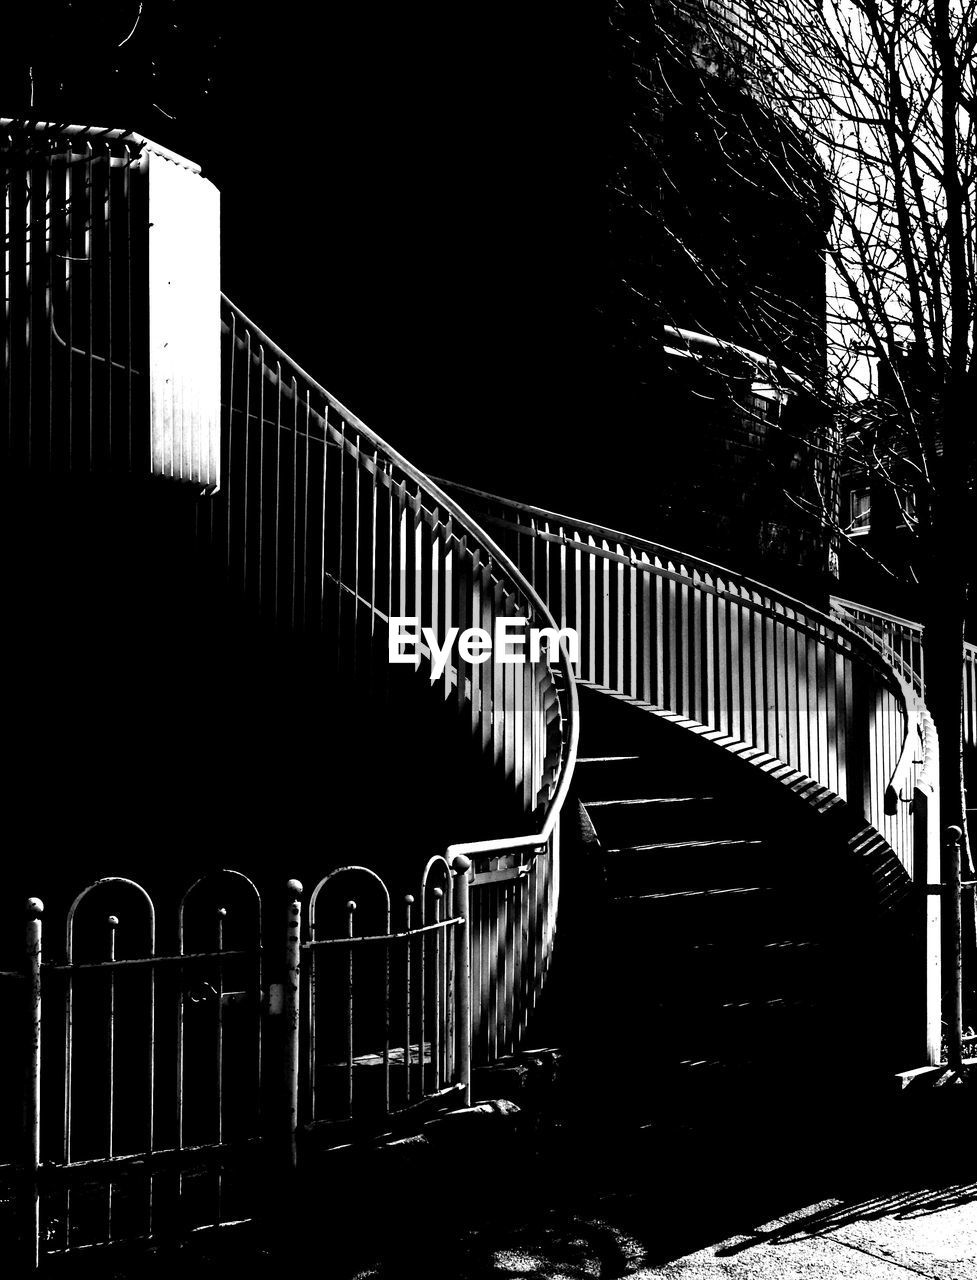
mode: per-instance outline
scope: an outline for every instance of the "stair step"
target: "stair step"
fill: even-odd
[[[778,886],[733,886],[731,887],[687,889],[644,893],[610,898],[612,904],[679,900],[703,900],[737,896],[765,894],[775,894],[778,890]]]
[[[681,933],[644,929],[640,946],[632,949],[626,940],[620,944],[616,955],[641,966],[654,990],[651,996],[660,1003],[669,999],[668,992],[660,987],[659,975],[668,973],[668,985],[676,1001],[706,1000],[716,1004],[738,1004],[768,1000],[819,999],[832,988],[836,977],[834,966],[820,943],[747,940],[734,936],[720,940],[690,942]]]
[[[588,867],[602,871],[605,908],[596,947],[592,1014],[596,1041],[621,1064],[622,1090],[640,1111],[644,1103],[687,1112],[748,1096],[756,1080],[785,1082],[784,1062],[805,1061],[837,1015],[843,975],[833,940],[838,933],[837,881],[829,867],[813,877],[796,811],[763,783],[752,788],[749,776],[722,751],[658,717],[641,715],[597,690],[581,687],[583,742],[576,791],[590,836]]]
[[[806,956],[817,957],[825,950],[823,941],[815,939],[783,939],[761,940],[732,938],[724,940],[713,940],[690,942],[685,949],[691,958],[706,962],[713,960],[726,965],[748,960],[757,961],[775,960],[783,957]]]
[[[707,1017],[673,1016],[666,1011],[650,1013],[641,1028],[629,1036],[626,1044],[616,1043],[611,1036],[609,1043],[616,1056],[630,1055],[644,1069],[667,1066],[674,1062],[710,1060],[729,1063],[756,1054],[767,1057],[803,1052],[803,1046],[819,1038],[822,1030],[822,1013],[815,1005],[799,1003],[788,1005],[771,1005],[733,1010]]]
[[[577,781],[578,795],[584,791],[590,799],[588,804],[604,799],[629,798],[642,795],[654,790],[656,776],[653,760],[637,755],[625,755],[609,753],[605,755],[594,755],[577,759],[578,770]]]
[[[661,953],[661,963],[671,970],[675,965],[675,957],[662,954],[670,950],[673,954],[696,943],[723,945],[748,938],[754,947],[792,932],[808,937],[818,927],[828,927],[829,916],[819,895],[803,892],[803,885],[797,888],[761,881],[721,884],[676,884],[667,887],[659,883],[612,882],[607,887],[606,943],[615,953],[612,965],[647,974],[654,966],[654,956]]]
[[[694,841],[750,838],[760,833],[764,817],[751,809],[716,796],[663,795],[657,796],[600,799],[584,803],[599,840],[605,848],[636,847],[653,843],[681,844]]]
[[[647,843],[604,850],[604,857],[614,857],[655,852],[677,851],[697,849],[727,849],[769,847],[766,839],[745,839],[741,838],[719,839],[706,838],[671,841],[654,841]]]
[[[605,889],[612,898],[687,891],[734,890],[738,888],[763,885],[792,891],[803,874],[803,867],[789,863],[779,848],[773,848],[764,840],[707,840],[663,841],[601,851]]]
[[[590,765],[640,761],[641,755],[597,755],[595,756],[578,756],[576,762],[577,767]]]
[[[637,797],[629,799],[609,799],[583,800],[582,803],[589,808],[600,808],[618,806],[662,806],[714,802],[719,797],[710,795],[689,795],[684,796],[657,796]]]

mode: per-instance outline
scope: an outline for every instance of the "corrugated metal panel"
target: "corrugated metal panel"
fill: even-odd
[[[151,473],[184,481],[212,491],[219,487],[220,430],[220,311],[219,193],[212,184],[158,153],[148,153],[149,174],[150,422]]]

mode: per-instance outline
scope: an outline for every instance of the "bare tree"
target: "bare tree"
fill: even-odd
[[[858,468],[884,489],[904,534],[905,553],[879,556],[879,571],[911,584],[926,626],[927,700],[941,734],[943,818],[966,829],[962,731],[962,655],[968,599],[974,584],[975,447],[974,392],[977,385],[977,266],[975,188],[977,181],[977,0],[742,0],[699,5],[699,29],[706,34],[691,52],[705,76],[735,75],[745,84],[759,111],[790,125],[779,150],[755,136],[766,157],[766,183],[783,185],[818,215],[822,184],[799,158],[815,149],[835,207],[827,235],[827,310],[823,317],[824,359],[791,361],[838,426],[823,442],[838,468]],[[797,500],[839,538],[852,533],[833,492]],[[761,297],[761,311],[779,305]]]

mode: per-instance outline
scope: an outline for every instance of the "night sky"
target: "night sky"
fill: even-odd
[[[302,4],[289,0],[252,9],[198,0],[149,0],[122,2],[32,5],[30,26],[4,43],[1,113],[132,128],[199,161],[223,192],[223,289],[273,338],[383,436],[424,469],[541,501],[574,500],[575,478],[614,437],[605,413],[596,315],[604,282],[604,17],[600,3],[585,17],[565,6]]]

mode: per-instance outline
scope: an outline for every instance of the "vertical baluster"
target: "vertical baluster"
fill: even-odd
[[[66,963],[69,967],[66,972],[64,1002],[64,1074],[62,1148],[62,1161],[65,1166],[70,1165],[72,1157],[73,1089],[74,1078],[73,1065],[74,973],[70,967],[73,961],[73,928],[69,920],[66,942]],[[71,1186],[66,1182],[64,1194],[63,1233],[63,1248],[68,1249],[70,1242],[71,1218]]]
[[[361,551],[362,496],[361,491],[361,451],[362,441],[359,432],[354,432],[353,437],[354,452],[351,463],[354,487],[353,530],[353,579],[352,583],[353,593],[351,608],[351,666],[354,678],[358,670],[359,622],[361,608],[360,595],[361,567],[360,563]]]
[[[641,624],[638,602],[638,584],[639,574],[633,552],[628,552],[630,562],[628,570],[629,593],[628,626],[628,653],[629,665],[627,689],[631,697],[637,699],[641,697],[639,663],[638,659],[639,651],[638,637]]]
[[[608,688],[614,688],[612,668],[612,658],[614,651],[611,628],[611,565],[608,556],[600,556],[600,577],[601,581],[600,596],[601,613],[599,630],[602,661],[601,662],[601,683]],[[605,539],[601,539],[600,547],[603,552],[609,552],[609,544]]]
[[[290,590],[289,617],[291,632],[297,631],[300,625],[299,602],[299,589],[304,577],[300,572],[300,556],[304,556],[304,542],[300,544],[299,534],[300,488],[300,458],[304,452],[306,456],[306,472],[308,440],[301,429],[299,418],[301,401],[296,377],[293,372],[289,381],[289,397],[291,405],[291,420],[289,433],[291,440],[291,541],[289,571]]]
[[[22,218],[24,253],[24,270],[23,281],[26,318],[23,335],[23,394],[25,401],[25,420],[27,428],[26,459],[28,467],[32,464],[34,427],[33,418],[33,379],[32,356],[35,333],[34,299],[35,249],[33,241],[33,231],[36,220],[33,207],[35,182],[34,165],[30,163],[25,167],[24,204]]]
[[[152,1152],[155,1148],[155,1072],[156,1050],[156,966],[152,961],[149,965],[148,984],[149,1014],[148,1018],[147,1069],[147,1151]],[[152,1233],[153,1225],[155,1180],[151,1172],[147,1184],[147,1217],[148,1231]],[[155,910],[150,907],[149,956],[155,958],[156,942]]]
[[[777,607],[774,612],[779,616],[772,620],[773,638],[772,658],[775,678],[775,694],[776,754],[780,759],[793,763],[790,751],[791,677],[787,620],[787,611]]]
[[[412,907],[414,900],[413,895],[409,894],[404,896],[405,912],[405,926],[407,935],[404,940],[405,960],[405,1035],[403,1056],[404,1066],[405,1100],[408,1104],[412,1098],[411,1079],[411,1006],[412,1002],[411,961],[412,950],[410,932],[412,925]]]
[[[725,585],[726,597],[727,667],[729,718],[729,732],[735,739],[745,740],[743,709],[743,676],[744,666],[743,615],[744,611],[738,586],[734,581],[727,581]]]
[[[345,583],[343,560],[345,541],[345,477],[347,468],[346,447],[346,424],[344,419],[340,418],[337,433],[337,477],[334,500],[336,504],[337,514],[336,581],[335,593],[336,605],[335,639],[338,668],[343,669],[343,652],[342,647],[343,633],[342,626],[344,599],[345,594],[342,588]]]
[[[641,617],[642,621],[641,634],[642,675],[641,696],[646,703],[656,703],[657,699],[652,676],[652,659],[653,645],[660,626],[660,619],[652,613],[653,576],[648,555],[642,551],[640,558],[641,564]]]
[[[715,670],[717,657],[717,641],[715,615],[717,601],[712,577],[708,574],[702,574],[703,585],[700,589],[701,603],[700,610],[702,617],[702,644],[704,656],[703,683],[701,699],[702,712],[698,718],[711,727],[720,728],[721,720],[718,702],[724,697],[721,692],[717,698]]]
[[[106,356],[106,363],[104,367],[105,383],[107,390],[105,416],[107,432],[107,457],[110,465],[114,464],[113,449],[113,375],[114,366],[113,329],[113,239],[111,194],[112,168],[110,147],[106,146],[103,157],[105,174],[102,219],[103,236],[105,248],[106,296],[105,332],[104,352]]]
[[[598,562],[594,549],[597,543],[589,533],[587,537],[588,549],[586,560],[587,584],[587,628],[589,660],[586,671],[586,678],[596,684],[599,680],[597,630],[597,584]]]
[[[223,961],[224,939],[224,924],[227,914],[226,908],[218,907],[216,921],[216,943],[217,959],[215,1011],[215,1078],[217,1109],[217,1124],[216,1139],[219,1146],[224,1142],[224,1097],[223,1093],[224,1033],[224,968]],[[219,1156],[215,1166],[216,1188],[216,1223],[220,1224],[222,1217],[222,1195],[223,1191],[222,1160]]]
[[[455,873],[453,886],[454,914],[459,919],[455,927],[455,955],[454,960],[456,1009],[456,1066],[457,1080],[461,1087],[461,1101],[463,1106],[471,1105],[471,1054],[472,1024],[469,935],[469,886],[468,873],[472,863],[461,855],[456,855],[451,864]]]
[[[819,637],[815,643],[815,694],[816,704],[818,764],[817,778],[825,786],[831,787],[831,754],[828,733],[828,688],[827,679],[828,657],[826,644],[820,634],[821,629],[819,626]]]
[[[115,968],[111,966],[108,971],[108,1000],[106,1038],[106,1057],[108,1074],[107,1129],[106,1136],[106,1154],[110,1159],[115,1153],[115,1016],[116,998]],[[110,915],[107,919],[109,934],[107,958],[110,966],[114,965],[116,954],[116,932],[119,922],[118,916]],[[112,1240],[113,1210],[113,1194],[114,1182],[110,1179],[107,1184],[107,1239]]]
[[[27,1218],[26,1249],[28,1268],[36,1272],[40,1263],[41,1222],[40,1175],[41,1147],[41,1048],[42,1026],[42,926],[43,904],[39,898],[30,898],[27,903],[26,954],[30,986],[30,1014],[31,1034],[28,1066],[26,1127],[28,1168],[27,1173]]]
[[[462,534],[455,547],[453,564],[458,568],[454,576],[456,595],[454,607],[454,618],[461,632],[475,625],[473,596],[474,580],[471,557],[467,545],[467,535]],[[474,705],[476,697],[475,681],[477,668],[475,664],[464,665],[459,659],[457,666],[457,682],[455,692],[455,703],[460,721],[465,714],[465,701],[468,696]]]
[[[327,544],[327,509],[329,466],[329,453],[331,429],[328,414],[328,406],[325,406],[323,412],[322,451],[320,530],[320,571],[319,594],[319,621],[320,633],[325,635],[327,630],[326,609]]]
[[[454,1084],[457,1078],[457,1026],[456,1021],[457,1001],[455,975],[456,967],[455,924],[445,930],[443,942],[445,953],[444,997],[445,1025],[445,1082]],[[455,915],[455,904],[453,896],[453,888],[449,880],[449,898],[447,904],[448,916],[453,919]]]
[[[772,738],[768,714],[769,699],[767,693],[768,663],[767,622],[762,611],[763,599],[757,592],[751,592],[753,629],[754,687],[754,717],[753,722],[756,745],[766,751],[772,750]]]
[[[733,620],[732,610],[727,598],[725,582],[717,577],[715,584],[716,594],[710,620],[714,629],[715,660],[715,703],[717,710],[717,727],[723,735],[733,735],[732,717],[732,677],[728,656]]]
[[[628,689],[625,671],[626,624],[625,617],[625,566],[623,562],[624,548],[617,542],[615,548],[617,554],[622,557],[615,566],[616,603],[615,614],[616,638],[613,648],[616,668],[613,674],[613,688],[623,693]]]
[[[455,541],[452,518],[448,516],[445,521],[442,557],[444,581],[442,590],[443,608],[443,636],[447,637],[452,626],[457,623],[461,629],[462,621],[455,613],[456,596],[455,571]],[[464,673],[461,660],[457,655],[450,656],[443,673],[443,700],[447,702],[451,699],[452,677],[463,688],[464,682]],[[458,577],[462,576],[463,568],[460,564]]]
[[[282,513],[282,487],[283,481],[281,459],[283,432],[282,408],[283,392],[283,368],[280,359],[276,359],[274,383],[275,389],[275,414],[272,432],[272,461],[270,530],[268,531],[269,549],[266,557],[272,577],[271,608],[271,620],[276,629],[280,621],[281,595],[281,544],[283,540],[281,527]]]
[[[52,153],[45,168],[44,179],[44,300],[45,314],[49,317],[48,331],[45,336],[45,344],[47,359],[47,384],[45,390],[47,409],[47,465],[53,469],[55,462],[54,437],[54,345],[51,334],[55,317],[53,288],[54,272],[54,219],[53,187],[56,158]]]
[[[256,517],[256,598],[259,615],[261,617],[264,599],[265,553],[265,441],[266,437],[265,416],[265,402],[267,371],[264,344],[259,344],[260,361],[258,403],[258,411],[256,425],[258,452],[257,469],[258,499]]]
[[[444,1046],[442,1034],[442,977],[444,961],[444,945],[442,921],[443,917],[443,890],[437,887],[431,892],[434,900],[435,923],[439,926],[434,932],[434,981],[433,986],[434,1004],[432,1034],[431,1061],[432,1071],[431,1088],[434,1093],[443,1088],[445,1076],[443,1058]]]
[[[511,781],[511,766],[508,755],[507,744],[511,741],[512,727],[512,710],[508,698],[511,667],[503,665],[495,658],[487,664],[493,674],[493,760],[501,766],[507,782]],[[492,584],[492,620],[491,634],[494,638],[495,622],[505,615],[502,583],[495,579]]]
[[[487,757],[491,748],[493,761],[497,759],[493,745],[494,722],[496,718],[497,696],[497,664],[490,661],[481,666],[481,694],[480,711],[482,754]],[[480,565],[480,596],[482,616],[481,625],[491,636],[494,632],[494,606],[493,587],[490,562]]]
[[[572,619],[579,636],[579,650],[577,666],[574,675],[581,680],[588,669],[590,649],[589,644],[585,644],[584,623],[583,571],[583,553],[578,544],[573,550],[573,568],[574,590]],[[573,531],[572,536],[575,542],[579,543],[579,534]]]
[[[357,902],[351,899],[346,902],[347,924],[346,936],[348,940],[345,979],[345,1000],[344,1004],[347,1094],[347,1118],[352,1119],[354,1115],[354,945],[352,941],[354,934],[354,916],[357,909]]]
[[[702,578],[698,570],[693,567],[690,573],[690,585],[687,591],[687,624],[690,640],[686,656],[690,671],[692,686],[690,693],[688,715],[701,723],[705,722],[704,691],[705,657],[703,650],[702,623],[702,611],[703,597],[701,589]]]
[[[94,273],[93,250],[94,200],[94,147],[86,141],[85,163],[86,216],[84,234],[83,260],[87,265],[85,295],[87,303],[87,319],[85,348],[87,376],[87,414],[88,448],[87,465],[90,471],[94,467],[94,424],[95,420],[94,403]]]
[[[285,1081],[286,1085],[285,1114],[287,1168],[294,1173],[298,1162],[301,973],[301,896],[304,889],[300,881],[292,879],[287,883],[288,903],[286,930],[284,1002],[283,1017],[285,1032]]]
[[[392,1027],[392,965],[390,936],[392,925],[392,910],[388,896],[386,900],[386,907],[384,927],[387,939],[384,943],[384,1036],[383,1061],[385,1114],[389,1115],[392,1109],[390,1044]]]
[[[419,1027],[418,1040],[418,1096],[423,1098],[426,1092],[425,1085],[425,1042],[427,1023],[427,933],[421,932],[419,939],[419,958],[418,1023]],[[420,924],[422,928],[426,926],[428,913],[427,907],[428,899],[425,886],[422,886],[420,905]]]

